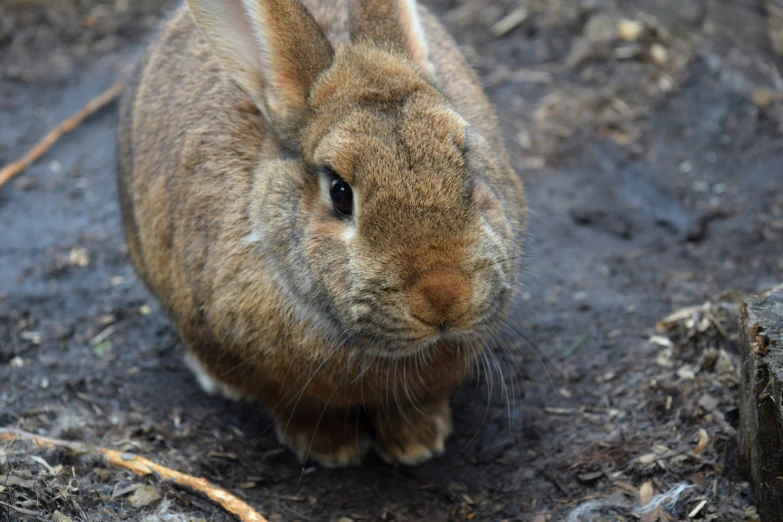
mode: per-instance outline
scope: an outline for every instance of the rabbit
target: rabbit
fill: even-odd
[[[333,466],[358,465],[371,449],[391,464],[417,465],[441,454],[452,429],[450,397],[503,326],[519,290],[527,210],[523,183],[510,165],[495,112],[457,45],[428,10],[410,0],[189,0],[174,11],[145,51],[121,98],[118,131],[118,179],[124,229],[133,266],[176,325],[186,350],[188,363],[206,391],[254,401],[271,413],[278,438],[302,460]]]

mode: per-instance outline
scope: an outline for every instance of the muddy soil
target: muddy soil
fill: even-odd
[[[172,325],[130,267],[120,225],[114,166],[116,107],[106,109],[59,142],[45,157],[0,192],[0,425],[137,453],[182,471],[205,477],[245,499],[271,520],[522,520],[539,522],[569,520],[756,520],[751,488],[738,471],[736,311],[738,295],[763,290],[783,281],[783,61],[768,50],[762,2],[696,1],[430,0],[430,4],[461,43],[498,108],[514,162],[526,182],[532,210],[522,297],[498,351],[500,373],[481,366],[454,400],[456,430],[444,457],[417,468],[391,468],[373,457],[359,469],[331,470],[302,465],[278,446],[263,410],[205,395],[182,364],[182,349]],[[115,0],[8,0],[0,8],[0,165],[18,158],[52,126],[75,111],[124,72],[169,4]],[[190,492],[107,467],[96,458],[8,443],[0,446],[0,520],[50,520],[55,509],[74,520],[232,520],[225,512]],[[690,486],[672,506],[641,515],[633,509],[682,482]],[[152,485],[164,499],[143,503],[128,500],[138,485]],[[655,328],[664,316],[691,305],[691,309]]]

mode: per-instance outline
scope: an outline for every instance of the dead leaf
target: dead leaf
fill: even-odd
[[[646,481],[639,489],[639,502],[641,506],[645,506],[649,504],[652,500],[654,496],[655,492],[654,487],[651,481]]]
[[[701,454],[706,448],[710,439],[705,429],[701,428],[698,432],[698,436],[699,440],[697,446],[694,450],[694,453]]]
[[[667,337],[659,335],[654,335],[649,338],[650,342],[658,346],[665,348],[669,348],[673,346],[672,341]]]
[[[637,458],[636,460],[637,464],[645,465],[649,465],[654,463],[657,459],[658,458],[656,454],[654,453],[648,453]]]
[[[66,515],[65,515],[57,510],[56,509],[52,515],[52,521],[55,522],[74,522],[71,518]]]
[[[141,484],[133,484],[124,488],[115,489],[111,495],[111,498],[114,498],[123,496],[136,491],[143,485]]]
[[[719,399],[709,394],[705,394],[699,399],[698,404],[707,412],[711,412],[717,408],[720,403]]]
[[[704,304],[696,306],[691,306],[678,310],[661,320],[656,325],[656,329],[659,331],[665,331],[677,324],[688,319],[692,319],[702,313],[708,310],[712,305],[711,301]]]
[[[13,475],[0,475],[0,485],[14,487],[12,486],[20,487],[26,489],[34,489],[35,485],[35,480],[26,480]]]
[[[592,482],[604,476],[604,473],[601,471],[594,472],[584,473],[578,475],[578,479],[582,482],[587,483]]]
[[[161,499],[162,498],[155,488],[148,485],[144,485],[139,488],[129,497],[128,502],[130,505],[138,509],[145,507]]]

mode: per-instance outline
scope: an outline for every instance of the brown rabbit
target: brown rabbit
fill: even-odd
[[[325,465],[358,464],[371,445],[388,461],[415,465],[443,452],[451,427],[449,398],[501,324],[517,291],[526,209],[522,184],[510,167],[492,107],[453,40],[426,9],[406,0],[190,0],[168,22],[146,54],[123,98],[119,131],[119,183],[127,237],[134,266],[174,319],[189,354],[189,361],[205,390],[258,400],[273,413],[279,438],[303,460],[309,457]]]

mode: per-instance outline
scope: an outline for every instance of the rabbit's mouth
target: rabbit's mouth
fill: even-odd
[[[363,352],[367,355],[384,359],[404,359],[425,356],[431,351],[437,348],[449,347],[462,356],[469,354],[478,355],[489,341],[491,337],[476,331],[459,328],[449,325],[444,325],[433,332],[403,340],[395,340],[384,343],[378,343],[376,335],[375,343],[364,343]]]

